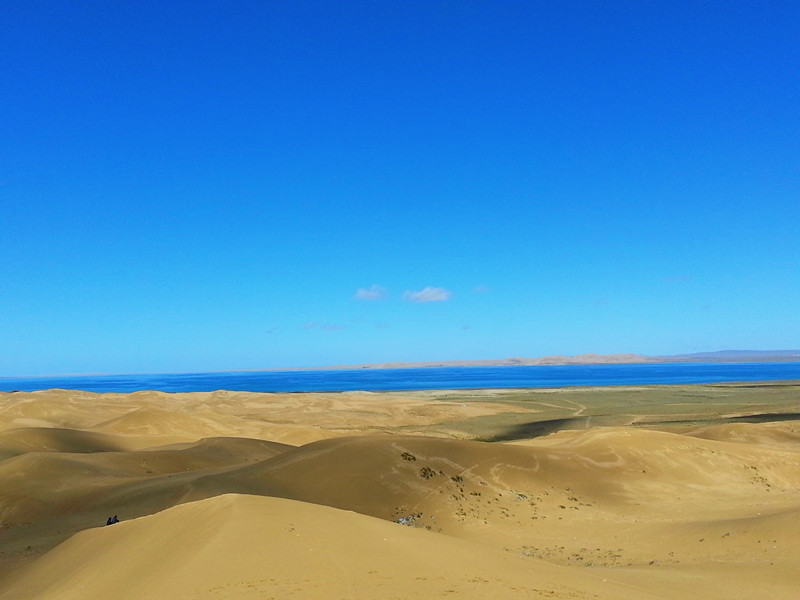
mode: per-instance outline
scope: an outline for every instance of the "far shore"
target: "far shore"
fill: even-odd
[[[395,362],[325,367],[281,369],[268,369],[272,371],[329,370],[390,369],[432,368],[544,366],[651,364],[701,363],[761,363],[784,362],[800,362],[800,351],[783,351],[785,352],[741,353],[704,353],[697,355],[686,355],[655,357],[632,354],[619,354],[609,355],[587,354],[572,356],[554,356],[538,358],[518,358],[479,360],[465,360],[422,362]]]
[[[248,373],[271,372],[384,370],[441,368],[516,367],[543,366],[569,366],[700,363],[715,364],[779,363],[800,362],[800,350],[750,351],[733,350],[669,356],[646,356],[632,353],[600,355],[592,353],[573,356],[552,356],[537,358],[512,358],[500,359],[403,362],[392,362],[346,365],[289,367],[258,369],[228,369],[204,371],[114,372],[74,373],[55,373],[31,375],[13,375],[1,376],[0,379],[22,379],[72,377],[94,377],[136,375],[177,375],[195,373]]]

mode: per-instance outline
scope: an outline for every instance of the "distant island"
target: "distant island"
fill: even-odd
[[[708,363],[796,362],[800,362],[800,350],[753,351],[749,350],[725,350],[713,352],[706,352],[666,356],[647,356],[629,353],[623,354],[600,355],[591,353],[574,356],[553,356],[537,358],[517,358],[478,360],[465,360],[422,362],[396,362],[326,367],[319,367],[312,369],[288,369],[292,370],[337,370],[435,368],[458,367],[495,367],[540,366],[593,365],[627,364]]]

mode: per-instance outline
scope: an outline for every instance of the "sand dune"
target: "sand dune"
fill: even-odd
[[[319,441],[281,454],[277,457],[209,478],[230,480],[228,486],[241,485],[246,492],[258,491],[259,486],[269,487],[270,496],[278,490],[298,499],[351,509],[386,518],[389,504],[417,502],[432,495],[465,494],[460,488],[486,492],[531,495],[543,487],[570,489],[607,509],[628,511],[645,500],[667,512],[674,504],[674,496],[668,495],[690,489],[700,509],[707,493],[715,498],[722,494],[750,496],[764,491],[772,497],[783,492],[791,494],[800,486],[800,469],[794,469],[800,458],[793,452],[722,443],[663,432],[610,428],[598,430],[559,433],[524,445],[499,444],[435,438],[400,436],[365,436]]]
[[[698,438],[778,448],[796,452],[800,452],[800,427],[796,422],[760,424],[739,423],[706,427],[687,432],[687,434]]]
[[[796,421],[764,423],[725,422],[725,414],[741,415],[742,396],[735,411],[719,402],[717,424],[656,430],[633,427],[590,427],[584,415],[608,411],[606,392],[588,393],[525,396],[524,392],[278,395],[220,392],[209,394],[98,394],[54,391],[0,395],[0,598],[88,598],[409,597],[694,598],[795,598],[800,585],[800,427]],[[498,431],[535,431],[536,419],[582,427],[507,444],[461,439],[468,431],[476,438],[493,438]],[[673,398],[664,388],[638,397],[650,412],[630,419],[655,421],[658,400],[684,397],[706,411],[684,387]],[[124,521],[112,527],[101,527],[112,513]],[[780,398],[773,409],[782,415],[788,405]],[[664,405],[669,420],[679,411]]]
[[[463,598],[658,598],[644,590],[588,573],[566,571],[543,561],[525,560],[448,537],[403,527],[354,513],[310,504],[265,497],[225,495],[172,508],[157,514],[114,526],[81,532],[45,556],[33,570],[16,580],[0,598],[82,599],[86,598],[147,599],[256,597],[345,598],[396,598],[453,596]]]
[[[450,401],[447,393],[423,393],[414,392],[391,394],[392,402],[384,402],[388,395],[363,392],[350,392],[338,394],[275,394],[228,392],[167,394],[153,391],[128,394],[99,394],[79,391],[49,390],[29,393],[0,394],[0,431],[25,427],[51,428],[56,427],[106,433],[124,437],[130,446],[143,447],[159,443],[158,436],[164,444],[192,441],[200,437],[225,436],[250,437],[295,445],[355,433],[391,431],[401,428],[412,430],[424,429],[432,425],[508,412],[518,412],[520,408],[473,401],[468,403]]]
[[[5,525],[19,525],[45,519],[57,520],[66,514],[98,513],[93,523],[99,523],[103,513],[125,511],[132,516],[147,514],[173,505],[187,496],[200,476],[272,457],[292,447],[272,442],[239,438],[214,438],[176,449],[159,449],[125,452],[79,452],[30,452],[0,462],[0,514]]]
[[[89,453],[115,451],[123,450],[115,437],[93,432],[82,431],[70,429],[34,427],[24,427],[0,432],[0,460],[31,452],[60,452]]]

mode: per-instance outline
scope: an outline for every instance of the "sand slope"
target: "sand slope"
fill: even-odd
[[[761,446],[765,446],[792,451],[800,451],[800,426],[791,423],[780,423],[760,424],[740,423],[712,426],[689,431],[687,435],[704,439],[738,443]]]
[[[0,582],[1,598],[288,597],[436,597],[456,594],[469,597],[658,597],[795,599],[800,585],[800,425],[795,421],[723,424],[658,431],[622,426],[560,431],[538,438],[500,444],[444,437],[445,431],[480,431],[482,420],[495,432],[501,422],[529,424],[593,410],[591,393],[580,391],[580,403],[561,391],[546,408],[540,398],[530,408],[514,393],[473,392],[472,399],[446,392],[391,395],[272,395],[240,393],[103,395],[53,391],[29,394],[0,394]],[[301,523],[308,523],[301,539],[326,555],[324,561],[295,539]],[[112,513],[124,521],[112,527],[101,527]],[[769,403],[761,396],[752,400],[766,413]]]
[[[0,461],[30,452],[58,452],[89,453],[115,451],[124,450],[115,437],[93,432],[59,428],[29,427],[0,431]]]
[[[272,498],[228,495],[171,508],[156,515],[109,527],[84,531],[58,547],[0,594],[3,600],[37,597],[43,600],[132,599],[257,598],[431,598],[436,597],[483,598],[654,598],[659,596],[588,573],[564,573],[565,569],[540,561],[524,560],[458,540],[327,507]]]

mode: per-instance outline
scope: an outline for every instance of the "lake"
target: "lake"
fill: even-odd
[[[800,362],[778,363],[688,363],[612,365],[485,367],[280,371],[189,373],[0,378],[0,391],[33,391],[57,388],[103,393],[109,392],[126,393],[144,390],[157,390],[165,392],[197,392],[221,390],[263,392],[407,391],[411,390],[470,389],[555,388],[581,386],[667,385],[800,380]]]

